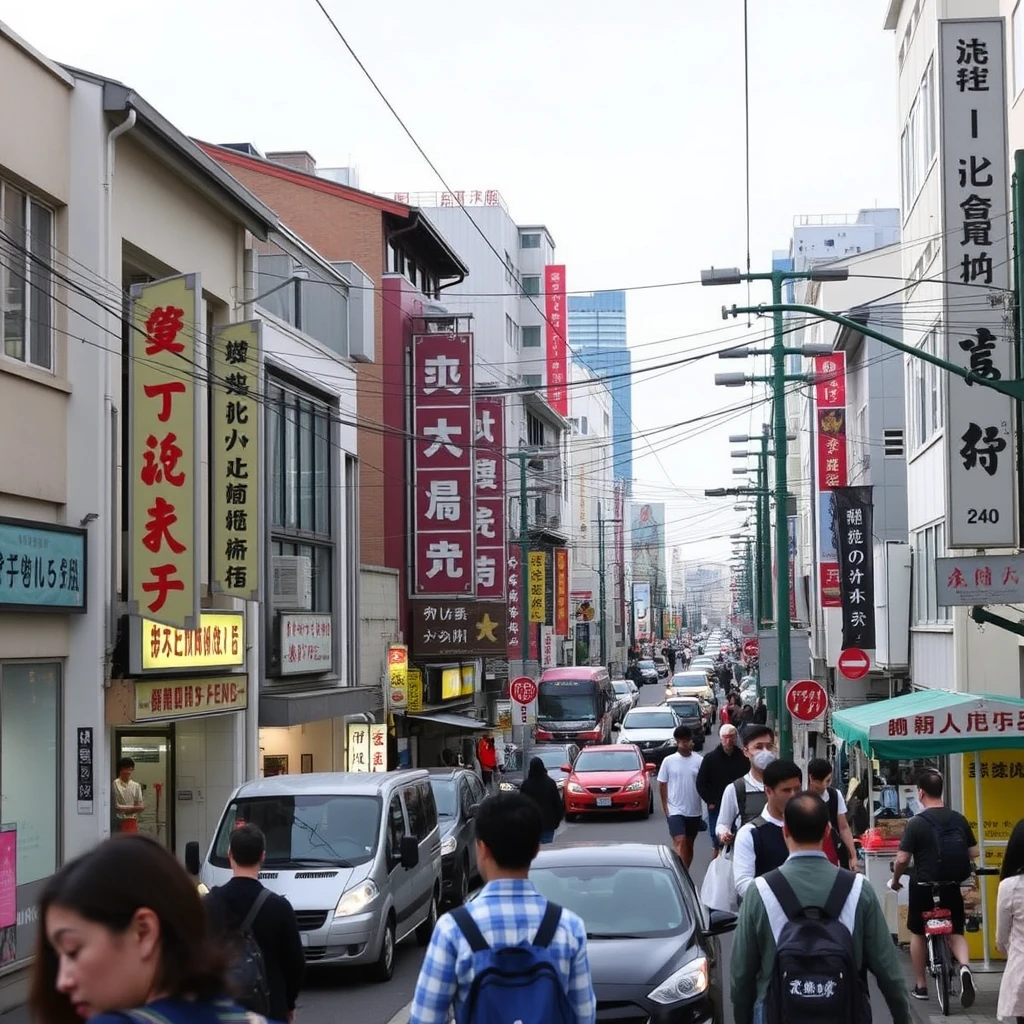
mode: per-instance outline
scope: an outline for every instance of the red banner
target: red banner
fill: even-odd
[[[567,348],[566,344],[567,324],[567,305],[565,297],[565,265],[547,265],[545,271],[546,357],[547,381],[547,400],[552,409],[564,417],[568,415],[567,377]]]
[[[820,595],[822,607],[841,607],[841,591],[840,568],[838,562],[824,562],[819,565],[820,579]]]
[[[846,409],[845,352],[838,352],[827,356],[814,356],[815,394],[816,405],[819,409],[830,408]]]
[[[818,486],[820,491],[824,492],[847,486],[846,410],[841,409],[817,410],[818,465]]]
[[[564,638],[568,636],[569,628],[569,553],[567,548],[555,548],[554,553],[554,634]]]
[[[504,400],[501,396],[476,398],[474,421],[474,493],[475,575],[476,596],[481,599],[504,600],[507,564],[505,510]]]
[[[413,336],[413,450],[415,557],[412,592],[416,596],[472,595],[475,591],[474,575],[473,386],[473,338],[471,334],[428,334]]]
[[[847,486],[848,462],[847,450],[845,353],[839,352],[830,355],[814,357],[817,439],[816,476],[819,493],[826,494],[834,488]],[[819,594],[821,607],[841,607],[838,562],[821,559],[824,553],[835,548],[824,532],[830,529],[829,523],[820,521],[818,550],[819,558]]]

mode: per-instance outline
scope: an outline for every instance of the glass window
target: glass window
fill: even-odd
[[[541,345],[541,326],[524,326],[521,328],[522,348],[539,348]]]
[[[539,388],[543,386],[543,379],[541,374],[524,374],[522,379],[525,387]]]
[[[429,831],[426,827],[426,817],[420,792],[418,786],[411,786],[403,790],[402,794],[408,816],[410,833],[416,836],[418,840],[423,840]]]
[[[456,785],[451,779],[433,778],[430,783],[433,790],[438,815],[442,818],[454,818],[457,812],[459,799],[456,792]]]
[[[541,235],[538,233],[525,233],[520,236],[520,247],[523,249],[539,249],[541,245]]]
[[[421,804],[423,820],[424,837],[435,829],[438,822],[436,805],[429,782],[425,781],[419,784],[418,788]]]
[[[541,277],[533,274],[528,276],[523,276],[521,280],[522,292],[523,296],[537,296],[541,294]]]
[[[389,807],[387,830],[387,847],[386,851],[389,864],[397,863],[400,855],[401,842],[407,833],[402,807],[399,797],[395,795],[391,800]]]

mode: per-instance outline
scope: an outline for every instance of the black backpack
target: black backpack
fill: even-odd
[[[233,954],[227,972],[228,987],[235,1001],[246,1010],[266,1016],[269,1012],[270,993],[263,953],[252,931],[252,927],[259,912],[272,893],[265,887],[257,897],[237,930]]]
[[[924,877],[928,872],[919,872],[920,880],[940,882],[961,883],[970,876],[972,867],[967,838],[960,815],[947,809],[940,819],[933,817],[931,810],[924,810],[921,815],[931,827],[935,836],[937,847],[937,859],[935,865],[935,877],[929,879]]]
[[[852,932],[839,920],[855,885],[856,875],[841,870],[823,907],[803,907],[780,869],[776,869],[755,880],[764,901],[764,884],[775,897],[786,918],[776,936],[776,955],[767,997],[766,1022],[772,1024],[869,1024],[871,1017],[869,994],[865,979],[857,970]]]

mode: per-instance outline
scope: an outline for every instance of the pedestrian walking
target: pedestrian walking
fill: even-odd
[[[749,772],[723,791],[716,828],[720,842],[725,846],[730,846],[739,827],[757,817],[763,810],[766,799],[764,791],[763,772],[777,757],[774,751],[775,739],[774,731],[769,726],[751,725],[740,733],[740,740],[744,754],[749,762]]]
[[[803,791],[785,806],[783,833],[790,856],[781,867],[755,880],[741,906],[731,960],[731,988],[734,1024],[778,1024],[782,1021],[867,1021],[871,1019],[866,972],[873,973],[895,1024],[910,1024],[911,1018],[903,975],[879,901],[865,878],[831,865],[821,850],[830,825],[827,809],[819,796]],[[784,976],[791,981],[786,985],[779,984]]]
[[[480,764],[483,783],[487,789],[491,789],[494,774],[497,769],[497,759],[494,737],[488,734],[480,739],[477,749],[477,758]]]
[[[229,837],[228,858],[233,878],[225,884],[214,888],[204,899],[213,934],[225,948],[234,950],[239,987],[246,987],[244,942],[251,933],[261,955],[268,1003],[266,1009],[255,1007],[274,1021],[293,1022],[297,998],[305,975],[305,956],[294,910],[287,899],[266,889],[258,879],[266,854],[264,833],[254,824],[247,823],[234,828]],[[233,993],[240,1003],[248,1009],[254,1008],[243,991]],[[229,965],[229,981],[233,972]]]
[[[997,949],[1007,957],[998,995],[997,1015],[1001,1020],[1016,1019],[1017,1024],[1024,1024],[1024,818],[1013,829],[1004,854],[997,899],[995,942]]]
[[[692,729],[685,725],[678,725],[673,732],[677,750],[662,761],[657,777],[662,807],[666,818],[674,850],[682,863],[688,870],[692,862],[695,840],[700,831],[702,819],[702,801],[697,789],[697,778],[702,762],[702,755],[694,753]]]
[[[84,1017],[94,1024],[150,1024],[155,1019],[172,1024],[246,1024],[247,1014],[225,997],[225,956],[211,938],[207,918],[194,882],[170,851],[150,837],[136,833],[115,836],[70,861],[45,883],[39,905],[39,922],[29,999],[32,1019],[49,1024],[80,1024]],[[254,1023],[264,1019],[253,1014]]]
[[[540,844],[549,844],[553,842],[555,833],[564,816],[564,801],[556,783],[550,776],[541,758],[532,756],[529,764],[528,773],[520,788],[521,793],[534,801],[541,813],[542,828]]]
[[[506,1013],[502,1019],[546,1022],[552,1024],[592,1024],[596,1019],[596,1002],[587,954],[585,925],[577,915],[546,900],[528,879],[529,868],[539,849],[542,823],[536,803],[520,793],[504,793],[485,798],[475,816],[477,863],[485,885],[472,903],[440,917],[431,938],[412,999],[409,1024],[448,1024],[452,1009],[458,1024],[489,1020],[486,1010],[500,1004]],[[509,961],[506,971],[495,969],[505,960]]]
[[[753,720],[755,724],[767,724],[767,708],[763,697],[759,697],[754,709]]]
[[[743,777],[749,769],[749,762],[738,746],[738,731],[734,725],[722,725],[719,730],[719,745],[703,756],[697,776],[696,785],[700,798],[707,806],[709,830],[713,846],[713,857],[717,857],[722,845],[716,831],[720,807],[725,789]]]
[[[824,851],[829,860],[838,866],[856,871],[859,866],[852,832],[848,820],[848,808],[842,793],[832,785],[833,772],[831,764],[825,758],[814,758],[807,765],[807,789],[821,796],[829,811],[831,826],[830,836],[824,847]]]

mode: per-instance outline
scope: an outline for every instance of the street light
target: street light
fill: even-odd
[[[745,467],[737,467],[732,469],[732,473],[735,475],[745,475],[750,471]]]
[[[717,386],[734,387],[742,387],[748,382],[748,378],[746,374],[742,373],[719,373],[714,375],[714,382]]]
[[[724,359],[743,359],[747,358],[752,354],[752,350],[748,346],[744,346],[723,350],[718,353],[719,358]]]
[[[730,453],[732,458],[738,458],[745,459],[749,456],[749,452],[745,451],[733,451]]]

